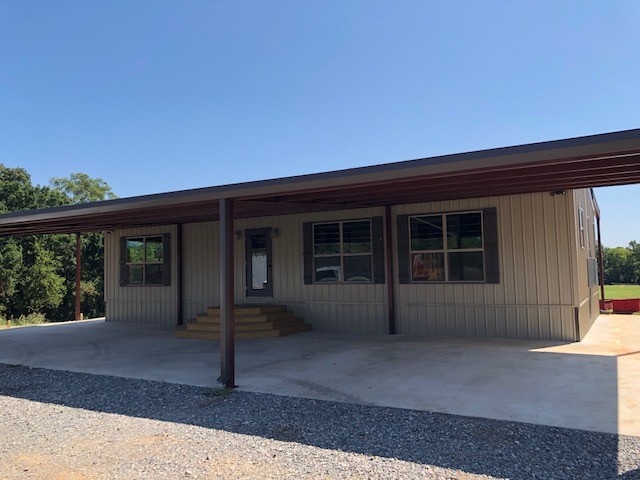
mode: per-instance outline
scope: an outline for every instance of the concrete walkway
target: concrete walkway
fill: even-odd
[[[640,316],[600,316],[585,341],[575,344],[455,338],[420,338],[399,336],[309,332],[288,337],[237,341],[236,378],[241,390],[432,411],[640,436]],[[87,321],[0,330],[0,362],[48,368],[208,386],[213,386],[219,373],[218,342],[174,339],[171,328]]]

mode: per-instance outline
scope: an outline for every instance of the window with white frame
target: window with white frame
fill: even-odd
[[[473,212],[413,216],[409,217],[410,256],[411,270],[411,282],[485,282],[483,223],[482,212]]]
[[[357,221],[344,221],[313,224],[313,282],[373,282],[371,220],[359,220]]]
[[[130,237],[126,238],[126,284],[135,286],[150,285],[164,285],[164,253],[163,236],[159,236],[150,236]]]

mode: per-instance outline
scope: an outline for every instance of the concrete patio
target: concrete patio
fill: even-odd
[[[640,388],[640,316],[611,315],[600,317],[584,341],[574,344],[457,338],[421,338],[401,336],[311,332],[280,338],[237,341],[236,352],[237,381],[240,390],[423,410],[640,436],[640,402],[636,399]],[[214,386],[219,372],[218,342],[175,339],[170,328],[113,323],[94,320],[0,330],[0,363],[12,364],[207,386]]]

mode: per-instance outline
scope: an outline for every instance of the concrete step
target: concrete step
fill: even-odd
[[[274,330],[246,331],[239,331],[235,333],[235,339],[252,339],[283,336],[306,331],[311,329],[311,326],[307,324],[302,324]],[[176,329],[174,333],[177,338],[213,340],[220,340],[220,332],[194,331],[183,329]]]
[[[276,312],[259,315],[247,315],[235,316],[235,324],[248,323],[268,322],[273,321],[294,318],[294,313],[286,310],[281,312]],[[206,314],[199,314],[196,318],[197,323],[216,324],[220,324],[220,317]]]
[[[287,312],[287,308],[286,305],[235,305],[234,312],[236,317],[245,316],[258,316],[271,313]],[[208,307],[206,312],[208,316],[219,317],[220,315],[220,307]]]
[[[235,332],[246,331],[254,331],[278,329],[302,324],[303,322],[301,317],[292,317],[280,320],[255,322],[244,322],[235,324]],[[190,322],[185,325],[187,331],[208,331],[219,332],[221,327],[219,323],[203,323],[199,322]]]

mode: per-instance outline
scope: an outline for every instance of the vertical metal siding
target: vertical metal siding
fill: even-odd
[[[393,206],[394,223],[393,234],[396,238],[395,216],[403,214],[426,214],[496,207],[498,212],[500,263],[500,284],[398,284],[396,280],[396,320],[399,333],[417,335],[443,335],[535,339],[573,340],[575,336],[574,284],[575,240],[572,191],[565,196],[544,193]],[[236,301],[240,303],[283,303],[317,329],[362,332],[387,332],[386,301],[387,290],[385,284],[327,284],[305,285],[303,281],[302,243],[302,223],[310,221],[314,222],[366,218],[385,214],[383,207],[353,210],[235,220],[235,229],[242,231],[242,238],[235,240],[236,284]],[[110,320],[168,323],[175,322],[174,287],[119,287],[117,271],[118,259],[118,238],[123,235],[175,232],[173,227],[155,227],[114,232],[107,236],[106,256],[107,270],[107,314]],[[188,320],[218,302],[218,221],[183,225],[183,317]],[[244,229],[262,227],[278,228],[279,234],[272,242],[273,298],[246,298]],[[397,257],[392,262],[397,269]]]
[[[575,304],[578,308],[578,319],[580,339],[586,334],[599,314],[598,294],[598,284],[589,288],[587,263],[591,250],[591,244],[595,245],[596,240],[593,236],[593,223],[595,219],[595,214],[588,189],[580,189],[572,192],[571,214],[573,219],[572,226],[572,232],[573,240],[571,246],[572,259],[575,265]],[[584,209],[585,248],[581,248],[578,214],[578,208]]]
[[[539,193],[397,206],[395,210],[396,215],[437,213],[496,207],[498,212],[501,279],[499,284],[396,284],[398,295],[398,327],[400,333],[416,335],[449,335],[505,338],[574,340],[574,308],[571,277],[572,273],[569,242],[572,234],[567,212],[570,195],[551,196],[547,193]]]
[[[272,303],[285,304],[317,329],[381,333],[386,331],[386,289],[384,284],[368,284],[352,285],[338,284],[304,285],[302,266],[302,224],[307,221],[325,221],[366,218],[383,214],[382,208],[298,215],[278,216],[235,220],[234,229],[242,232],[241,238],[235,241],[235,258],[236,272],[235,297],[237,303]],[[218,279],[218,221],[193,224],[185,224],[183,228],[184,296],[183,300],[184,318],[189,320],[210,306],[219,304]],[[279,228],[279,235],[272,239],[273,297],[246,297],[245,242],[244,231],[248,228],[260,228],[265,227]]]
[[[217,222],[204,222],[206,223],[184,224],[183,229],[183,315],[186,320],[194,318],[197,314],[205,311],[207,307],[219,304],[219,291],[217,287],[218,264],[217,237],[218,239]]]
[[[335,330],[361,332],[385,332],[387,328],[386,309],[386,288],[384,284],[325,284],[305,285],[303,281],[303,258],[302,223],[307,222],[316,222],[351,219],[368,218],[385,214],[383,207],[345,211],[269,217],[237,220],[234,228],[243,232],[242,239],[236,242],[236,301],[243,303],[262,303],[269,302],[286,304],[315,328],[321,330]],[[252,298],[246,296],[245,272],[244,229],[261,227],[279,228],[279,235],[272,240],[273,290],[273,298]]]
[[[111,321],[171,325],[177,322],[177,305],[176,282],[172,281],[171,286],[155,286],[121,287],[119,283],[119,240],[121,236],[152,235],[166,233],[171,233],[172,264],[171,269],[173,273],[177,271],[176,256],[175,226],[152,227],[118,230],[105,234],[105,288],[106,320]]]

